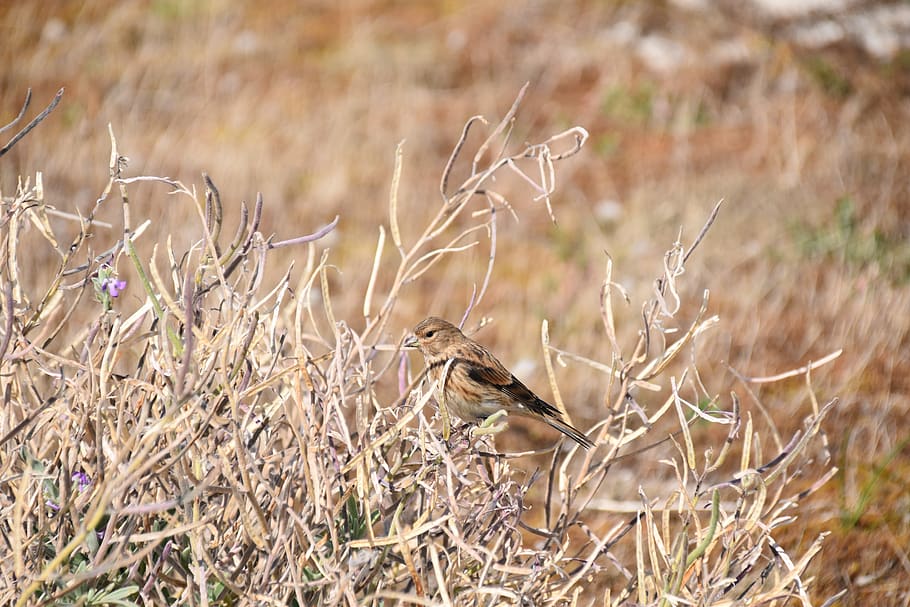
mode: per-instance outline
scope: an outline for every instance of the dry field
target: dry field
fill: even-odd
[[[0,604],[43,605],[440,605],[910,605],[910,34],[907,2],[855,3],[792,15],[733,2],[254,2],[151,0],[144,2],[22,2],[0,4],[0,126],[14,122],[31,88],[30,106],[0,137],[0,551]],[[598,446],[584,453],[539,422],[514,420],[503,434],[475,437],[438,411],[418,354],[399,349],[410,328],[430,313],[460,322],[538,393],[561,406]],[[64,89],[57,106],[20,140],[7,144]]]

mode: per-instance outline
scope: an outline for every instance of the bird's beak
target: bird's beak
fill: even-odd
[[[418,342],[417,337],[413,335],[407,338],[406,338],[402,345],[406,348],[414,348],[418,346]]]

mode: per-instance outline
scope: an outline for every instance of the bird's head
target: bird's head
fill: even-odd
[[[454,325],[438,317],[428,317],[417,325],[414,330],[414,336],[408,339],[403,345],[408,346],[416,346],[424,356],[433,356],[443,353],[450,344],[455,343],[464,338],[463,333]]]

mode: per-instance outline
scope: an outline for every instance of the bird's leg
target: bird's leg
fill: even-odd
[[[508,422],[505,420],[498,422],[499,419],[507,417],[507,411],[503,409],[500,409],[486,418],[478,425],[472,429],[472,436],[496,434],[504,430],[508,427]]]

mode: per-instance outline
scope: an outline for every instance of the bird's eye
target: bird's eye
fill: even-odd
[[[432,338],[435,333],[435,331],[433,330],[431,330],[426,333],[426,337],[428,338]]]

